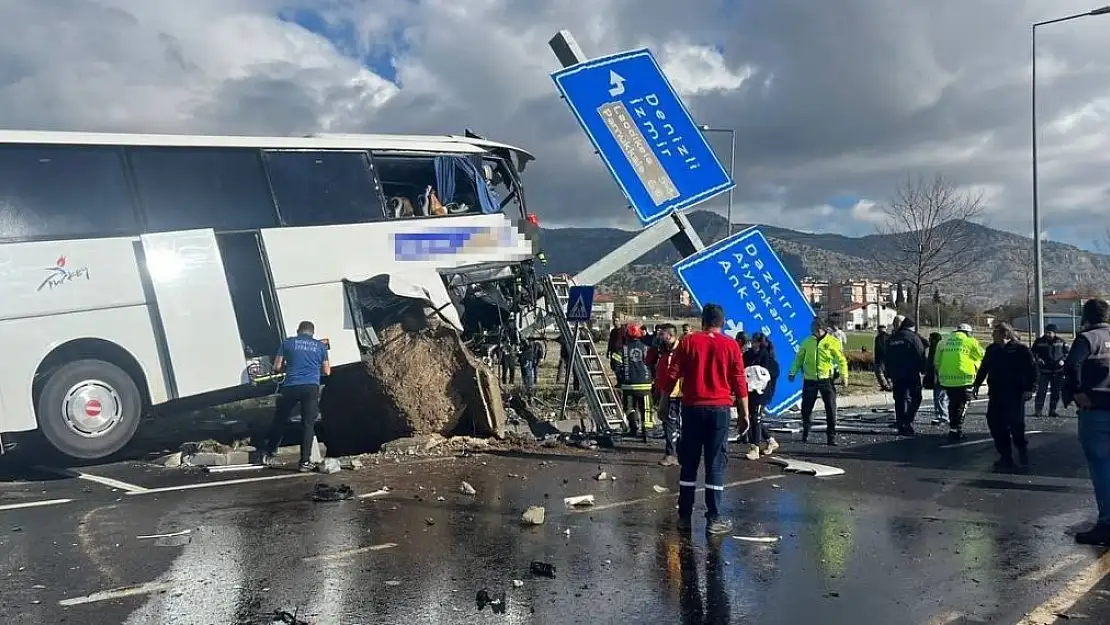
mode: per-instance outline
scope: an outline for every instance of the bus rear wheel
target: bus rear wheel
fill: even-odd
[[[92,359],[85,359],[67,363],[53,370],[41,388],[36,407],[40,431],[48,443],[61,454],[79,460],[94,460],[104,458],[120,450],[131,440],[141,420],[143,404],[137,383],[123,370],[110,362]]]

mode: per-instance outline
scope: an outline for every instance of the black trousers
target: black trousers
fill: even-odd
[[[896,379],[892,381],[895,413],[897,424],[901,427],[907,427],[912,426],[923,399],[922,394],[923,387],[920,377],[905,379]]]
[[[832,440],[835,435],[836,427],[836,391],[833,380],[829,379],[823,380],[804,380],[803,385],[803,390],[801,406],[801,415],[803,423],[803,438],[807,437],[812,423],[812,414],[818,395],[823,400],[827,426],[826,435],[827,439]]]
[[[507,385],[515,384],[515,372],[516,374],[515,358],[508,356],[504,356],[501,361],[501,383]]]
[[[996,448],[1001,458],[1007,460],[1012,459],[1012,452],[1014,448],[1023,449],[1027,447],[1027,441],[1025,435],[1025,402],[1022,396],[1010,393],[1002,395],[991,394],[988,399],[987,413],[986,418]]]
[[[881,389],[885,390],[891,387],[891,381],[887,376],[885,365],[882,361],[876,361],[874,365],[874,371],[876,379],[879,384]]]
[[[962,430],[963,421],[969,407],[970,402],[972,398],[972,391],[970,386],[965,387],[945,387],[944,390],[948,397],[949,401],[948,409],[949,415],[949,424],[950,430]]]
[[[1039,414],[1043,411],[1047,394],[1049,397],[1049,414],[1055,414],[1061,398],[1061,392],[1064,376],[1062,371],[1043,371],[1039,375],[1035,398],[1035,413]]]
[[[747,435],[747,443],[758,445],[763,442],[764,434],[761,418],[763,408],[766,402],[766,398],[763,393],[753,392],[749,392],[748,399],[748,413],[749,427]]]
[[[296,408],[300,407],[302,426],[302,438],[300,452],[300,463],[307,463],[311,461],[312,446],[315,436],[315,423],[319,415],[320,386],[314,384],[308,385],[283,386],[280,390],[273,422],[270,427],[267,439],[267,452],[271,455],[275,454],[281,442],[284,430],[288,425]]]

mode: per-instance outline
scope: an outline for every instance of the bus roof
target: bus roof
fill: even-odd
[[[188,147],[238,147],[284,149],[327,149],[408,151],[482,154],[498,148],[508,149],[531,160],[533,156],[520,148],[488,140],[454,135],[387,135],[365,134],[318,134],[305,137],[215,136],[172,134],[142,134],[0,130],[0,144],[51,144]]]

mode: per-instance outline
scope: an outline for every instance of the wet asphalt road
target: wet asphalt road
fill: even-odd
[[[90,473],[147,489],[185,486],[185,490],[116,491],[103,483],[31,473],[0,482],[0,505],[69,498],[73,501],[43,507],[0,510],[0,622],[32,624],[260,624],[259,615],[285,609],[311,623],[703,623],[936,625],[1021,622],[1023,615],[1067,590],[1069,582],[1092,568],[1102,551],[1076,547],[1071,535],[1093,518],[1093,500],[1071,419],[1030,421],[1033,468],[1026,474],[993,473],[994,453],[978,418],[967,445],[947,449],[938,429],[922,425],[918,439],[898,441],[887,435],[841,437],[850,443],[836,449],[786,442],[783,454],[841,467],[847,475],[824,479],[788,474],[764,461],[730,460],[725,502],[738,536],[782,536],[776,545],[752,544],[730,537],[707,541],[700,523],[688,539],[673,529],[675,495],[655,493],[654,485],[676,489],[677,470],[657,467],[657,451],[632,448],[586,454],[482,455],[417,463],[388,463],[326,477],[276,471],[214,476],[129,462],[84,469]],[[1110,623],[1110,583],[1104,580],[1082,596],[1065,622]],[[348,483],[358,495],[390,486],[386,496],[317,504],[308,497],[316,482]],[[507,615],[475,610],[475,593],[483,588],[508,594]],[[547,505],[546,525],[523,529],[518,518],[526,506]],[[594,509],[567,511],[563,497],[595,494]],[[193,489],[199,482],[267,476],[279,479]],[[527,570],[532,559],[555,565],[555,579],[533,577]],[[476,497],[458,492],[462,479],[476,487]],[[600,482],[594,479],[600,468],[618,479]],[[184,531],[189,535],[161,538],[137,537]]]

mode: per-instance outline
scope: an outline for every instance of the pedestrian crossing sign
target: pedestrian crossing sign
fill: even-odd
[[[567,321],[574,322],[587,322],[591,320],[592,307],[594,296],[594,286],[574,286],[569,289],[566,316]]]

